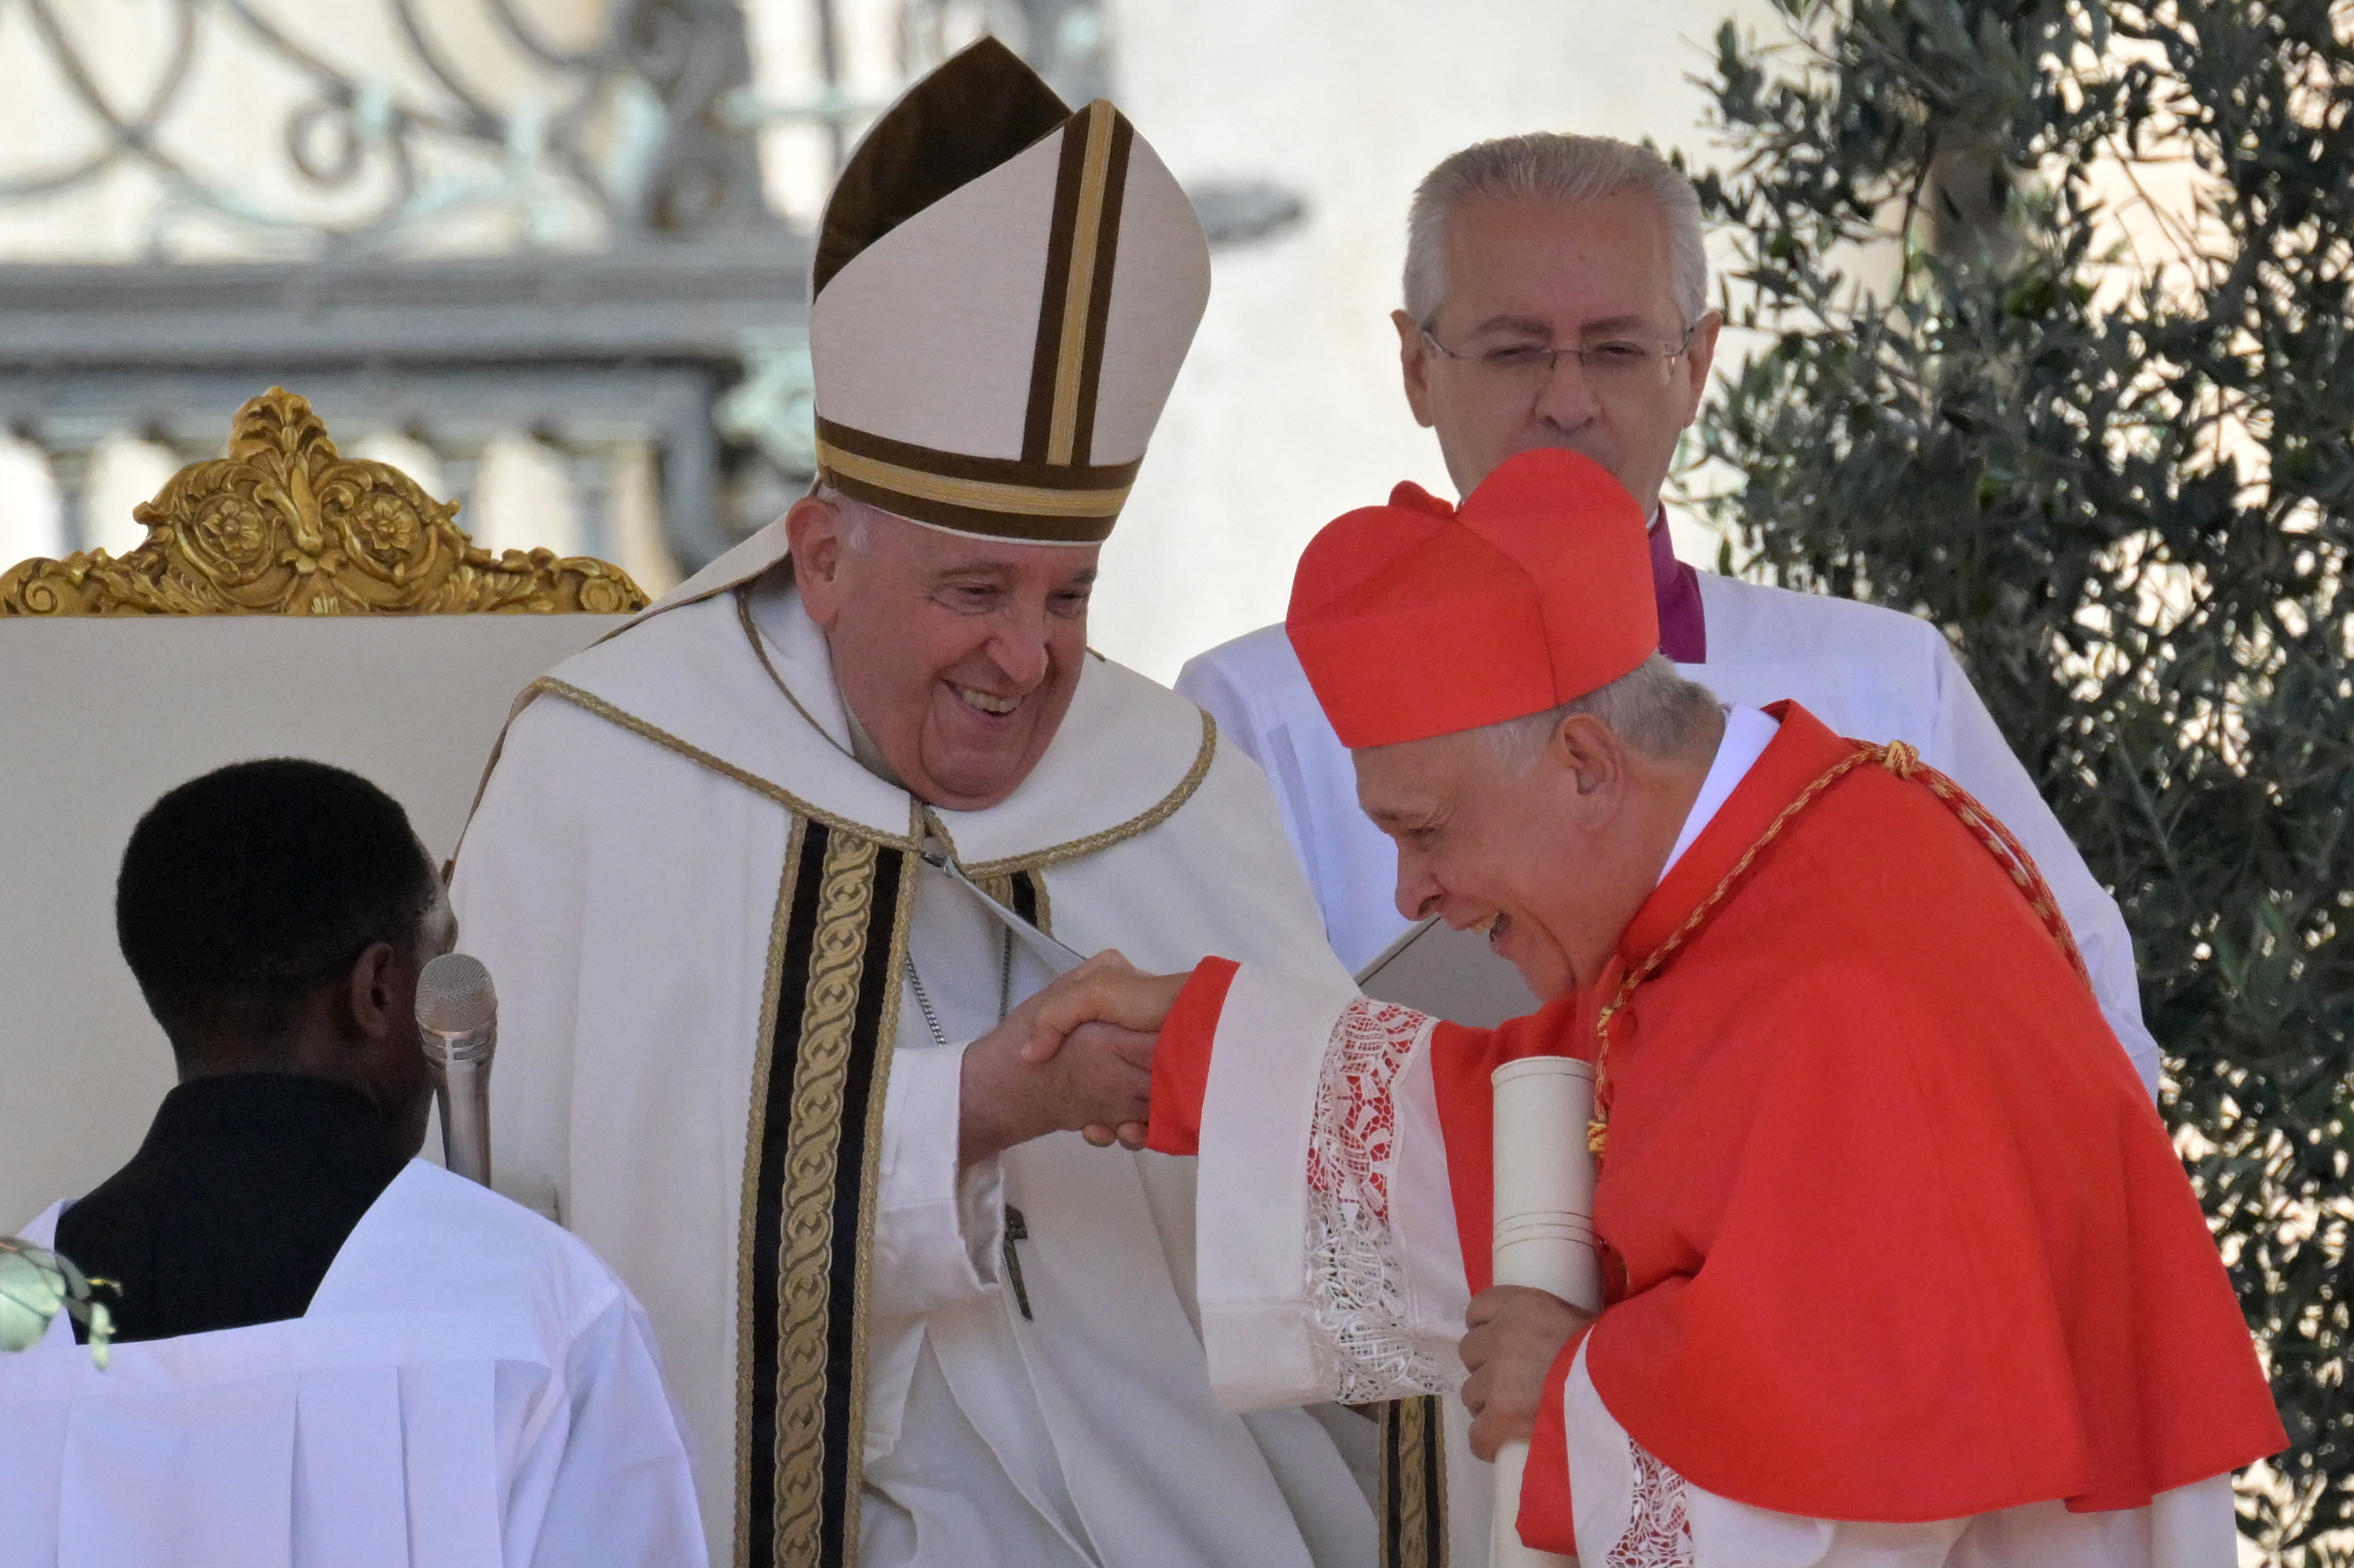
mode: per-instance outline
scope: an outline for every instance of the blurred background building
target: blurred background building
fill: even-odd
[[[1217,250],[1210,311],[1108,559],[1092,631],[1098,648],[1165,680],[1191,652],[1279,617],[1297,552],[1321,522],[1409,477],[1443,490],[1444,470],[1398,395],[1392,330],[1406,198],[1427,166],[1467,142],[1537,127],[1611,133],[1708,155],[1699,73],[1719,25],[1772,26],[1759,0],[0,0],[0,561],[139,541],[131,511],[182,463],[214,454],[229,411],[273,382],[306,394],[348,443],[464,502],[463,521],[485,545],[606,555],[657,591],[784,508],[811,467],[802,295],[808,233],[842,155],[903,84],[986,29],[1013,43],[1073,101],[1114,94],[1194,196]],[[1682,521],[1687,557],[1712,561],[1713,537]]]

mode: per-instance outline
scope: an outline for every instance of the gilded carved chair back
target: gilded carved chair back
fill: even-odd
[[[118,560],[101,550],[20,563],[0,574],[0,617],[226,614],[334,615],[575,612],[625,615],[645,607],[648,598],[619,567],[590,557],[558,557],[546,548],[493,554],[477,546],[453,522],[457,503],[436,501],[398,468],[342,455],[306,399],[275,387],[243,405],[236,417],[228,457],[185,467],[133,515],[149,530],[145,541]]]

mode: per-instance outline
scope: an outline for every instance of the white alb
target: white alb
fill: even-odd
[[[0,1358],[0,1568],[669,1568],[701,1560],[705,1545],[683,1440],[644,1315],[619,1280],[579,1240],[507,1200],[419,1160],[395,1178],[346,1238],[302,1319],[116,1346],[101,1372],[61,1315],[39,1347]],[[26,1232],[41,1245],[53,1236],[59,1203]]]

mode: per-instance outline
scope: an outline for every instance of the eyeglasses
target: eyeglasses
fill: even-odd
[[[1426,327],[1418,329],[1424,341],[1439,357],[1463,362],[1500,384],[1525,388],[1532,395],[1549,384],[1561,358],[1575,358],[1590,385],[1599,393],[1665,386],[1674,362],[1685,356],[1699,323],[1693,323],[1676,342],[1620,338],[1581,346],[1551,347],[1530,344],[1511,344],[1483,350],[1460,350],[1445,345]]]

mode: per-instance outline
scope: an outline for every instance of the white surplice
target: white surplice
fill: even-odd
[[[490,965],[503,1001],[493,1139],[502,1171],[551,1191],[565,1223],[610,1258],[646,1301],[693,1436],[714,1562],[727,1563],[735,1532],[739,1217],[766,966],[791,816],[754,778],[841,821],[905,834],[914,802],[857,762],[822,636],[770,567],[783,555],[780,524],[615,638],[558,668],[560,680],[670,738],[662,743],[557,696],[540,695],[514,722],[458,859],[453,892],[465,947]],[[1193,1298],[1193,1162],[1089,1147],[1074,1133],[1041,1139],[958,1172],[960,1052],[998,1022],[1006,953],[1002,927],[966,892],[923,866],[908,939],[912,965],[949,1044],[932,1042],[912,984],[902,978],[875,1207],[860,1559],[864,1565],[1341,1568],[1373,1561],[1373,1510],[1346,1449],[1371,1445],[1373,1426],[1350,1412],[1226,1414],[1213,1401]],[[1052,933],[1085,953],[1115,947],[1146,968],[1181,969],[1207,952],[1250,955],[1342,979],[1259,771],[1223,742],[1205,758],[1203,715],[1163,687],[1090,656],[1066,718],[1032,775],[998,808],[938,815],[968,866],[1072,849],[1039,872]],[[732,593],[697,598],[715,585],[759,577],[749,609],[777,676],[755,656]],[[1047,976],[1016,944],[1008,993],[1018,1001]],[[1013,1244],[1027,1319],[1004,1261],[1008,1206],[1023,1213],[1028,1236]]]
[[[1749,1506],[1694,1486],[1631,1439],[1594,1390],[1582,1344],[1574,1359],[1563,1404],[1580,1562],[1615,1568],[2236,1568],[2239,1539],[2231,1475],[2223,1474],[2161,1493],[2142,1509],[2073,1513],[2057,1499],[1959,1520],[1893,1524],[1816,1520]]]
[[[34,1350],[0,1358],[0,1568],[671,1568],[703,1558],[703,1540],[683,1435],[663,1389],[649,1324],[614,1275],[578,1240],[508,1201],[421,1160],[405,1167],[351,1231],[302,1319],[112,1346],[109,1369],[98,1370],[61,1314]],[[48,1245],[61,1203],[25,1233]]]
[[[1727,703],[1758,706],[1794,698],[1840,735],[1870,741],[1904,740],[1978,799],[2021,841],[2048,881],[2082,950],[2105,1016],[2153,1093],[2160,1068],[2158,1048],[2142,1021],[2132,943],[2114,900],[2092,874],[1992,721],[1941,632],[1927,621],[1882,608],[1700,574],[1707,661],[1679,668]],[[1390,944],[1408,924],[1394,907],[1395,854],[1390,842],[1358,809],[1353,765],[1320,707],[1282,626],[1253,632],[1195,657],[1182,671],[1176,688],[1215,715],[1224,732],[1262,764],[1275,788],[1287,831],[1314,888],[1334,949],[1358,969]]]

